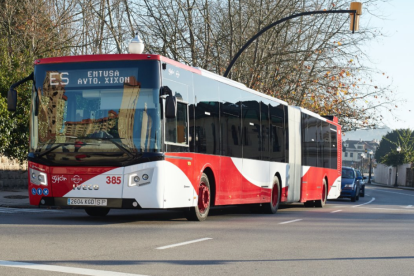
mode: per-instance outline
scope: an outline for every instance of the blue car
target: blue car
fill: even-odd
[[[357,174],[354,168],[350,167],[342,167],[341,193],[340,196],[342,198],[350,198],[353,203],[354,201],[359,200],[360,190],[360,182],[357,178]]]

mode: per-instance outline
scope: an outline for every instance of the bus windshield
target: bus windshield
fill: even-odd
[[[106,62],[72,63],[37,65],[35,69],[35,82],[32,100],[30,131],[31,138],[30,149],[37,157],[42,157],[56,163],[68,164],[81,161],[93,163],[97,162],[101,164],[111,160],[124,161],[139,157],[143,152],[156,152],[160,150],[161,139],[159,96],[159,66],[157,61],[113,61]]]

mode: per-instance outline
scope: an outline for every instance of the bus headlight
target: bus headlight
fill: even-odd
[[[30,169],[30,173],[31,177],[30,181],[32,184],[39,185],[43,185],[47,186],[48,184],[47,178],[47,174],[43,172],[34,169]]]
[[[135,173],[136,174],[131,174],[129,177],[128,186],[136,186],[140,180],[137,174]]]
[[[128,184],[128,186],[132,187],[133,186],[140,186],[148,184],[152,181],[152,177],[154,169],[152,168],[150,169],[145,169],[129,174],[128,179],[129,179]]]

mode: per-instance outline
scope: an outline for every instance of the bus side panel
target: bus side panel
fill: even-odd
[[[286,163],[272,162],[249,159],[244,159],[240,163],[240,159],[232,158],[233,161],[238,171],[238,173],[242,175],[242,184],[243,203],[261,203],[270,202],[272,187],[273,189],[273,178],[277,175],[279,175],[281,179],[282,197],[287,193],[287,183],[286,178],[288,165]]]
[[[125,168],[125,177],[126,181],[122,198],[135,199],[142,208],[175,208],[195,206],[197,198],[194,188],[187,174],[178,166],[173,163],[179,163],[184,160],[187,166],[187,160],[182,159],[169,159],[173,161],[156,161],[129,166]],[[139,177],[139,182],[135,184],[131,185],[135,176]],[[148,177],[144,177],[145,173]]]
[[[336,189],[336,188],[335,184],[338,178],[338,173],[336,169],[330,169],[315,167],[303,166],[302,169],[303,173],[302,180],[302,193],[301,202],[305,202],[309,200],[318,200],[322,198],[322,189],[323,179],[326,178],[328,179],[327,186],[328,184],[328,195],[334,185],[335,187],[332,189]]]

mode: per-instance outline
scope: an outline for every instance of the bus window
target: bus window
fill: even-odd
[[[167,118],[166,121],[165,135],[166,143],[171,143],[183,145],[188,145],[187,132],[188,134],[187,127],[187,117],[188,115],[187,110],[187,106],[185,103],[177,102],[177,114],[176,118]]]
[[[242,115],[243,133],[243,158],[247,158],[259,160],[261,159],[260,146],[261,143],[260,138],[260,106],[258,101],[251,100],[253,101],[244,101],[242,104]]]

